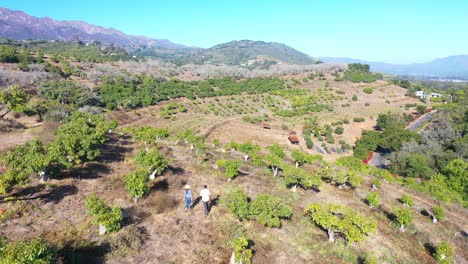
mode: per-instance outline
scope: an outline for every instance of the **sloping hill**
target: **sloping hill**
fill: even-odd
[[[238,64],[245,63],[249,60],[255,59],[259,56],[265,56],[272,59],[292,64],[313,64],[316,62],[312,57],[284,44],[269,42],[246,40],[242,40],[240,41],[233,41],[217,45],[207,50],[204,52],[212,58],[213,62],[217,62],[229,64]]]
[[[175,62],[180,64],[191,63],[203,64],[205,63],[235,65],[248,64],[260,64],[260,65],[276,63],[300,64],[304,65],[309,64],[315,64],[317,61],[310,56],[284,44],[271,42],[244,40],[232,41],[227,43],[219,44],[207,49],[197,48],[190,48],[174,50],[166,50],[155,47],[140,49],[133,51],[137,55],[155,57]]]
[[[61,40],[70,41],[79,40],[87,42],[91,42],[97,40],[106,43],[111,43],[122,46],[139,45],[155,46],[170,49],[183,48],[185,46],[163,39],[154,39],[143,36],[138,36],[128,35],[122,32],[112,28],[106,28],[90,24],[80,21],[60,21],[49,18],[40,18],[29,15],[21,11],[15,11],[5,8],[0,7],[0,38],[9,38],[19,40],[30,39],[53,40]]]

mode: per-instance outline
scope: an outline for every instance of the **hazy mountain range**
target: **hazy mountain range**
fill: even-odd
[[[93,25],[80,21],[60,21],[49,18],[38,18],[27,14],[21,11],[15,11],[5,8],[0,7],[0,37],[5,38],[9,38],[19,40],[29,39],[58,40],[70,41],[79,40],[89,42],[96,40],[106,43],[111,43],[122,46],[140,45],[157,46],[165,48],[184,48],[185,46],[177,44],[165,39],[153,39],[148,37],[128,35],[122,32],[112,28],[106,28],[99,26]]]
[[[121,46],[126,47],[128,51],[135,55],[155,57],[179,63],[206,63],[239,65],[259,62],[263,63],[280,62],[292,64],[315,64],[317,60],[306,54],[284,44],[270,42],[243,40],[219,44],[207,49],[189,47],[181,44],[177,44],[165,39],[155,39],[144,36],[129,35],[112,28],[105,28],[80,21],[60,21],[49,18],[38,18],[27,14],[21,11],[13,11],[9,9],[0,7],[0,38],[9,38],[19,40],[32,39],[74,41],[80,40],[87,42],[98,40],[104,43],[111,43]],[[468,79],[468,55],[459,55],[434,60],[426,63],[406,64],[394,64],[379,62],[374,62],[348,58],[319,57],[319,59],[326,62],[363,63],[370,64],[372,70],[385,73],[400,75],[408,75],[445,78],[457,78]]]
[[[345,58],[321,57],[320,60],[327,62],[358,63],[370,64],[372,71],[382,72],[391,74],[402,75],[411,75],[429,77],[452,78],[454,79],[459,78],[468,79],[468,55],[459,55],[457,56],[451,56],[430,61],[425,63],[403,64],[395,64],[380,62],[367,61],[349,58]]]

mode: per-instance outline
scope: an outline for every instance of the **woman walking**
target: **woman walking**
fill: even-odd
[[[186,212],[189,208],[190,209],[192,202],[192,193],[191,186],[187,184],[187,185],[184,186],[185,191],[184,189],[185,205],[185,210]]]

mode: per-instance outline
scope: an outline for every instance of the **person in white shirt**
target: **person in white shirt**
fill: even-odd
[[[208,189],[207,185],[204,185],[204,188],[200,191],[200,195],[202,198],[202,203],[203,201],[205,215],[208,215],[209,211],[209,205],[211,198],[210,199],[211,194],[209,190]]]

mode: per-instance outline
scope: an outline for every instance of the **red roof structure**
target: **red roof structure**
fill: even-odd
[[[299,144],[299,138],[296,136],[294,135],[292,135],[288,137],[289,141],[293,144]]]
[[[266,123],[263,123],[262,126],[264,129],[271,129],[271,128],[270,124]]]

